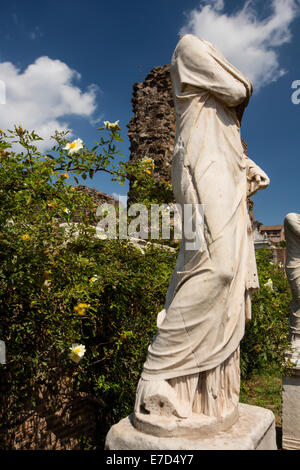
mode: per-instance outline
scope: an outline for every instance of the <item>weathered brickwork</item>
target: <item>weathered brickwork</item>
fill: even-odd
[[[154,177],[157,182],[162,176],[168,181],[171,176],[171,167],[172,155],[174,148],[174,143],[176,127],[176,119],[170,74],[168,65],[154,67],[143,82],[134,84],[132,101],[134,117],[132,117],[128,126],[129,130],[128,134],[130,141],[130,160],[134,161],[142,158],[146,156],[154,160],[156,167],[154,173]],[[129,200],[132,200],[132,189],[129,192]]]
[[[28,401],[18,415],[9,413],[10,396],[0,403],[7,406],[1,412],[2,416],[6,415],[6,422],[0,432],[0,449],[13,450],[65,450],[80,449],[82,439],[93,438],[95,435],[99,413],[99,404],[96,399],[82,392],[73,392],[72,387],[72,377],[61,377],[60,379],[47,385],[40,386],[35,398],[36,402],[34,406]]]

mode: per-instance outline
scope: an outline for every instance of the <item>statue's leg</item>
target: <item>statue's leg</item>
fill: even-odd
[[[237,408],[239,400],[240,382],[239,348],[234,352],[223,363],[213,369],[195,374],[183,376],[167,380],[147,381],[141,379],[138,386],[136,399],[135,412],[140,413],[152,414],[162,416],[175,416],[183,418],[190,417],[192,413],[201,414],[212,417],[224,417],[232,412]]]
[[[134,410],[135,414],[149,414],[159,416],[183,418],[187,418],[192,412],[193,399],[197,386],[198,378],[198,374],[195,374],[194,381],[190,380],[188,383],[184,383],[184,395],[180,395],[176,389],[172,387],[168,380],[157,380],[149,381],[141,378],[139,381],[136,394],[136,398]]]
[[[224,416],[238,406],[239,399],[240,385],[239,347],[233,354],[220,365],[213,369],[203,372],[199,381],[197,390],[195,396],[193,408],[194,412],[198,413],[202,413],[209,416]]]
[[[239,400],[240,382],[239,347],[234,353],[221,364],[213,369],[195,374],[167,380],[176,393],[177,398],[183,407],[184,403],[188,406],[192,406],[193,413],[202,414],[213,417],[225,416],[233,411],[238,405]]]

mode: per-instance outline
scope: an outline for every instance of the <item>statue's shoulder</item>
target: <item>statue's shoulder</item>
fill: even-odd
[[[186,33],[181,36],[177,44],[182,43],[186,43],[194,44],[196,47],[205,49],[206,50],[212,50],[216,52],[220,53],[216,47],[210,42],[193,34],[189,33]]]
[[[180,38],[177,44],[177,49],[184,50],[190,49],[199,51],[200,50],[206,50],[207,46],[205,41],[197,36],[193,34],[185,34],[180,37]]]
[[[199,37],[195,35],[190,33],[185,33],[187,34],[183,34],[180,38],[178,42],[180,42],[185,41],[183,42],[192,41],[202,41]]]
[[[292,231],[299,236],[300,236],[300,214],[294,213],[288,213],[285,218],[284,221],[284,227]]]

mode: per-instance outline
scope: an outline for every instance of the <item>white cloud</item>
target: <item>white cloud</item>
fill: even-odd
[[[198,8],[186,13],[186,24],[180,29],[180,34],[191,33],[209,41],[219,48],[228,60],[250,78],[257,89],[279,78],[287,72],[280,67],[278,52],[276,48],[291,41],[290,25],[300,12],[299,3],[295,0],[269,0],[268,5],[271,9],[270,15],[265,18],[259,18],[257,12],[254,8],[254,0],[247,1],[241,9],[229,15],[224,12],[225,4],[224,0],[213,0],[209,2],[203,0]]]
[[[43,56],[27,67],[23,72],[10,62],[0,62],[0,79],[6,84],[6,104],[0,107],[0,128],[4,129],[11,128],[15,125],[21,124],[25,129],[34,130],[43,138],[49,138],[57,130],[69,130],[68,116],[75,115],[93,119],[96,106],[96,85],[91,85],[85,92],[75,85],[74,81],[80,79],[80,74],[72,69],[62,61]],[[49,145],[49,140],[42,143],[41,149]]]

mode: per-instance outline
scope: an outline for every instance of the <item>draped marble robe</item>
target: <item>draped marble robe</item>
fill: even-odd
[[[239,400],[239,344],[244,334],[245,320],[251,318],[251,294],[259,287],[251,225],[247,207],[247,174],[258,166],[244,155],[240,132],[240,125],[236,110],[247,106],[253,88],[248,79],[225,59],[221,52],[208,42],[187,33],[180,39],[172,57],[171,76],[175,99],[177,127],[172,165],[172,183],[176,202],[182,206],[186,204],[202,204],[204,209],[204,228],[201,247],[196,250],[186,250],[184,233],[176,266],[169,285],[164,308],[158,315],[158,330],[150,346],[136,394],[135,413],[146,413],[163,414],[158,406],[164,406],[165,413],[184,418],[196,413],[212,416],[221,416],[236,408]]]

